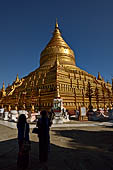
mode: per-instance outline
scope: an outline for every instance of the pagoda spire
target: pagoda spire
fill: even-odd
[[[5,85],[3,80],[2,92],[3,91],[5,91]]]
[[[56,17],[55,28],[53,34],[53,36],[56,36],[54,37],[58,36],[59,37],[60,36],[61,38],[61,33],[58,25],[58,21]]]
[[[98,72],[98,77],[97,78],[98,80],[102,80],[102,78],[100,74],[100,72]]]
[[[19,78],[17,73],[16,80],[15,82],[19,82]]]
[[[57,18],[55,24],[55,25],[52,38],[51,38],[49,42],[41,53],[40,61],[40,65],[41,67],[44,66],[48,66],[46,67],[53,65],[54,65],[54,64],[56,60],[56,55],[60,56],[61,59],[58,59],[61,61],[60,64],[65,65],[71,65],[75,66],[75,58],[74,53],[69,46],[64,40],[62,37],[61,33],[59,28]]]
[[[2,92],[2,97],[6,96],[5,85],[3,80]]]
[[[56,28],[58,28],[58,21],[56,17],[55,29]]]

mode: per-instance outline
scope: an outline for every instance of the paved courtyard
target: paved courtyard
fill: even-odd
[[[66,126],[58,127],[52,127],[50,132],[51,138],[51,150],[49,154],[48,167],[49,170],[113,170],[113,146],[112,148],[113,140],[113,131],[112,122],[110,123],[106,122],[102,123],[94,122],[78,122],[77,121],[76,126],[71,124],[71,126],[65,127]],[[16,162],[18,150],[17,137],[17,129],[2,125],[0,125],[0,170],[16,170]],[[28,170],[36,170],[40,169],[40,164],[38,160],[38,139],[36,135],[31,133],[32,129],[31,128],[30,136],[32,147],[32,149],[30,153],[30,161]],[[33,124],[31,127],[34,126]],[[2,124],[1,121],[0,124]],[[15,126],[16,128],[16,123]]]

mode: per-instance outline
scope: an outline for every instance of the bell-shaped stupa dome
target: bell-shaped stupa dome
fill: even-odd
[[[54,65],[54,64],[56,60],[56,58],[58,58],[60,65],[66,65],[70,66],[71,65],[75,66],[75,59],[74,52],[72,50],[63,39],[60,32],[57,21],[56,20],[55,29],[53,33],[53,36],[45,48],[41,53],[40,62],[40,66],[45,66]]]

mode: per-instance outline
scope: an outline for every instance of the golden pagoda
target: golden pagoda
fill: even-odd
[[[111,107],[113,103],[113,80],[112,85],[109,83],[104,81],[99,72],[97,78],[76,66],[75,57],[73,50],[69,46],[63,39],[57,22],[56,21],[55,27],[52,38],[44,49],[41,53],[40,58],[40,67],[35,70],[25,77],[19,80],[18,73],[15,81],[5,89],[2,88],[0,92],[0,106],[6,108],[7,110],[12,109],[24,109],[33,111],[45,109],[50,110],[53,105],[53,99],[57,97],[63,99],[63,105],[66,109],[70,110],[77,109],[81,106],[89,107],[89,95],[90,93],[91,103],[93,108],[97,108],[102,107],[102,108]]]

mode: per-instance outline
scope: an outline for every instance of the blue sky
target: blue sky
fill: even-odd
[[[44,49],[51,37],[54,29],[55,22],[56,16],[58,19],[58,23],[64,39],[74,51],[76,56],[76,65],[91,74],[97,76],[99,71],[104,78],[106,82],[108,79],[110,82],[113,77],[113,0],[72,0],[68,1],[64,0],[46,0],[48,1],[40,0],[0,0],[0,89],[4,80],[6,86],[14,81],[18,72],[19,77],[21,78],[29,73],[39,67],[40,55],[41,51]]]

